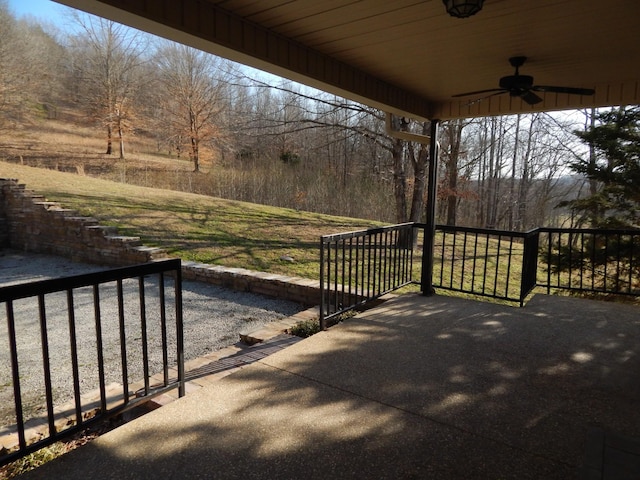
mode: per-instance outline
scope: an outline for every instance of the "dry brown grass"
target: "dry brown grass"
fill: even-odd
[[[159,152],[154,140],[140,136],[127,138],[125,160],[119,160],[117,155],[105,155],[106,139],[98,128],[88,126],[70,110],[59,109],[58,119],[37,119],[11,130],[0,130],[0,176],[18,179],[29,188],[87,216],[92,216],[105,224],[117,226],[123,234],[140,236],[145,244],[163,247],[171,254],[186,260],[313,278],[319,275],[319,239],[321,235],[365,228],[377,222],[339,217],[273,207],[175,191],[192,183],[212,181],[206,171],[212,165],[204,162],[204,172],[196,175],[190,162]],[[149,188],[128,184],[134,178],[137,185],[158,186],[163,188]],[[280,259],[285,256],[294,258],[294,263]]]
[[[64,120],[49,120],[37,119],[9,130],[0,131],[0,158],[7,161],[32,166],[62,171],[102,176],[121,169],[123,165],[128,165],[132,168],[147,168],[163,171],[189,171],[193,168],[189,161],[160,155],[150,139],[132,136],[126,139],[126,161],[119,160],[117,155],[106,155],[107,137],[98,128],[86,126],[81,123],[70,123],[67,115]],[[112,146],[117,152],[117,142]]]

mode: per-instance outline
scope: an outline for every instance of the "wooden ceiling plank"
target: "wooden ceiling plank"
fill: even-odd
[[[271,29],[284,33],[283,29],[287,28],[290,24],[296,24],[301,21],[307,21],[314,18],[319,15],[333,12],[338,9],[344,8],[345,0],[322,0],[324,1],[297,2],[294,17],[287,9],[277,8],[273,8],[267,11],[257,12],[248,16],[251,20],[262,24]],[[354,3],[360,3],[362,0],[350,0]]]
[[[391,10],[381,11],[376,13],[368,12],[366,16],[341,17],[341,22],[328,23],[316,21],[314,16],[293,22],[289,29],[279,28],[279,32],[296,40],[317,47],[339,43],[361,35],[374,34],[390,34],[395,30],[405,31],[411,25],[418,29],[421,23],[424,29],[426,19],[419,9],[411,7],[397,7]]]
[[[295,2],[295,0],[253,0],[248,2],[244,1],[213,2],[207,1],[206,2],[216,6],[216,8],[225,10],[231,12],[240,17],[248,20],[257,15]]]

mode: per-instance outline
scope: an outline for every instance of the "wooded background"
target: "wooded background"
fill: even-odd
[[[67,119],[92,128],[96,137],[105,140],[103,154],[113,158],[114,168],[141,151],[168,159],[190,162],[190,170],[143,173],[132,161],[121,181],[310,211],[397,223],[423,220],[429,155],[427,146],[391,138],[385,132],[384,112],[252,70],[191,48],[151,36],[115,23],[69,9],[69,27],[65,31],[37,20],[17,20],[4,0],[0,0],[0,128],[4,144],[11,141],[11,132],[32,128],[48,121]],[[573,132],[590,126],[595,111],[574,111],[450,121],[441,124],[438,208],[439,223],[523,231],[538,226],[569,226],[573,219],[567,210],[556,206],[589,191],[586,178],[569,173],[568,164],[590,154],[588,149]],[[429,134],[429,123],[393,117],[394,129]]]

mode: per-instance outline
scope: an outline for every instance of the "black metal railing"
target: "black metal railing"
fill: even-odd
[[[640,295],[640,230],[614,230],[538,228],[525,233],[437,225],[433,283],[435,287],[522,303],[535,287],[544,287],[548,293],[555,289],[623,295]]]
[[[181,261],[175,259],[75,276],[0,287],[0,303],[5,303],[5,312],[6,338],[0,338],[0,438],[15,445],[0,460],[2,465],[64,438],[105,417],[132,407],[153,396],[177,387],[181,397],[185,390],[181,276]]]
[[[523,267],[525,263],[525,247],[528,247],[526,253],[530,254],[532,243],[524,241],[531,237],[531,233],[526,233],[474,228],[437,225],[434,246],[434,261],[432,281],[434,287],[438,288],[511,301],[520,302],[529,285],[523,281]]]
[[[539,275],[537,285],[546,288],[547,292],[555,289],[621,295],[640,295],[640,230],[563,229],[559,228],[539,228],[541,246],[539,262],[543,268]]]
[[[640,230],[608,230],[539,228],[526,232],[520,232],[438,225],[435,230],[431,283],[433,287],[523,304],[535,287],[543,287],[549,292],[557,289],[621,295],[640,295]],[[395,226],[321,237],[321,284],[322,290],[321,323],[325,326],[324,320],[410,283],[420,283],[412,278],[413,242],[403,240],[416,238],[418,232],[425,233],[423,224],[404,224]]]
[[[321,237],[320,260],[321,265],[320,278],[321,292],[320,325],[323,330],[329,320],[349,310],[413,282],[413,245],[415,236],[418,232],[416,225],[412,223],[398,225],[324,236]]]

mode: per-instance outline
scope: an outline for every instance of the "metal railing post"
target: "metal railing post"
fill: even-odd
[[[186,393],[185,384],[184,347],[183,311],[182,288],[182,276],[181,263],[179,260],[179,265],[176,271],[175,287],[176,329],[177,358],[178,378],[178,383],[179,397],[183,397]]]
[[[521,279],[520,306],[523,306],[526,297],[537,284],[537,274],[538,256],[540,229],[535,229],[526,233],[524,240],[523,260]]]
[[[326,307],[325,296],[325,286],[324,267],[325,261],[324,244],[324,240],[321,236],[320,243],[320,270],[319,274],[320,288],[320,306],[319,325],[321,330],[326,330],[325,319],[325,311]]]

